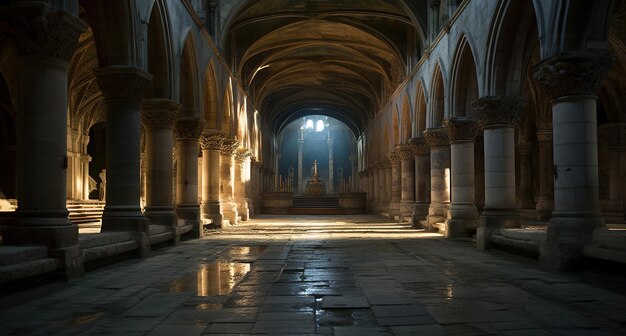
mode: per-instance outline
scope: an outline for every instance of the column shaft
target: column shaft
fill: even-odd
[[[176,174],[176,212],[178,219],[184,225],[192,225],[193,228],[190,234],[193,237],[200,237],[204,234],[200,219],[200,211],[198,198],[199,192],[199,174],[198,170],[199,164],[198,160],[199,148],[198,139],[203,127],[203,121],[197,118],[179,118],[175,124],[176,146],[176,159],[177,165]]]
[[[437,128],[431,128],[425,131],[424,134],[430,147],[430,165],[431,193],[430,197],[431,201],[428,212],[427,224],[429,230],[435,230],[435,225],[443,223],[446,219],[450,201],[450,156],[449,141],[447,133],[442,127]]]
[[[215,227],[221,227],[223,218],[220,209],[220,150],[225,137],[221,134],[217,133],[202,135],[200,138],[200,143],[202,150],[202,204],[201,209],[202,219],[205,220]]]
[[[537,220],[549,220],[554,207],[554,171],[553,160],[552,129],[548,130],[541,130],[537,131],[539,158],[539,196],[536,208]]]

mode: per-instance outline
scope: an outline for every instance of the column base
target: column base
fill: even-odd
[[[475,206],[466,204],[451,204],[450,208],[447,212],[447,218],[445,222],[445,228],[444,237],[450,238],[468,237],[468,232],[477,228],[479,223],[479,215]]]
[[[401,208],[400,200],[391,200],[389,204],[389,216],[397,222],[401,222],[400,211],[400,206]]]
[[[428,224],[427,220],[429,211],[429,203],[416,203],[413,210],[412,217],[412,221],[413,227],[417,228],[428,229]]]
[[[191,205],[187,206],[183,205],[178,205],[175,210],[177,217],[177,222],[183,226],[192,225],[192,230],[186,234],[191,238],[199,238],[204,236],[204,232],[203,227],[200,223],[200,209],[198,205]]]
[[[150,221],[142,215],[138,208],[121,208],[106,206],[105,207],[102,218],[101,232],[122,231],[129,231],[133,232],[133,239],[137,242],[138,250],[138,254],[141,259],[149,256],[151,250],[149,228]]]
[[[521,218],[515,209],[485,209],[480,216],[480,227],[477,228],[476,237],[477,249],[482,250],[490,249],[490,235],[495,232],[497,232],[503,228],[517,228],[521,227]]]
[[[415,206],[415,202],[413,201],[401,201],[400,205],[399,214],[401,221],[403,221],[407,220],[412,222],[412,217]]]
[[[77,246],[78,242],[78,226],[73,224],[63,225],[22,225],[18,218],[15,225],[10,225],[2,228],[2,245],[44,245],[51,249],[59,249]]]
[[[221,202],[220,204],[221,212],[223,216],[223,221],[227,221],[232,225],[236,225],[238,222],[238,218],[239,214],[238,213],[237,205],[234,201],[230,200],[232,201]]]
[[[247,200],[242,200],[235,202],[237,203],[237,207],[238,215],[241,220],[242,221],[246,221],[248,220],[250,215],[250,211],[249,206]]]
[[[432,231],[436,231],[436,224],[440,223],[444,223],[447,217],[447,212],[449,208],[449,203],[431,203],[428,210],[427,225],[428,226],[427,230]]]
[[[535,208],[536,210],[536,219],[541,221],[548,220],[551,218],[553,209],[554,207],[554,203],[553,199],[544,199],[540,198],[537,203]]]
[[[63,269],[63,276],[65,280],[69,280],[84,277],[85,270],[83,265],[84,261],[81,247],[77,244],[78,245],[63,248],[55,249],[50,249],[48,253],[50,257],[56,258],[61,260]]]
[[[599,213],[579,213],[575,214],[554,212],[547,230],[547,238],[540,248],[540,252],[539,263],[542,268],[555,271],[568,271],[575,270],[581,267],[585,258],[583,254],[584,248],[592,239],[594,230],[598,228],[606,227]]]
[[[221,212],[220,201],[216,202],[210,202],[202,203],[202,219],[203,225],[207,224],[211,227],[217,228],[221,228],[222,226],[223,217]]]
[[[62,226],[70,226],[72,224],[68,217],[69,213],[68,209],[52,210],[20,210],[19,205],[15,212],[16,221],[15,222],[17,226],[49,226],[53,227]]]

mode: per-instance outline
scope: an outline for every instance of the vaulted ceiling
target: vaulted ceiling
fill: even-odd
[[[264,117],[271,125],[276,133],[291,121],[306,114],[325,114],[343,121],[358,135],[364,131],[368,120],[386,104],[388,99],[405,77],[411,63],[419,57],[423,34],[422,14],[426,11],[426,0],[348,0],[249,0],[230,17],[223,41],[224,53],[241,78]]]

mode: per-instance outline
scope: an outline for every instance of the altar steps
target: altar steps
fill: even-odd
[[[339,196],[320,196],[316,197],[312,196],[294,196],[292,205],[289,209],[289,214],[294,215],[343,215],[344,211],[339,202]]]

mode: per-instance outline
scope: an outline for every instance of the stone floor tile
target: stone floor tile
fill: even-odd
[[[322,308],[326,309],[335,308],[333,309],[342,308],[348,309],[351,308],[366,308],[370,307],[370,306],[366,298],[362,296],[326,296],[322,298]]]
[[[251,333],[262,333],[274,335],[277,334],[314,334],[316,329],[313,319],[309,321],[300,320],[294,321],[284,321],[264,320],[260,320],[255,323],[252,329]]]
[[[249,334],[253,326],[253,323],[212,323],[205,329],[204,333],[207,334]]]
[[[202,335],[204,331],[207,327],[204,325],[199,326],[191,325],[159,325],[147,334],[147,336],[167,336],[178,335],[193,336]]]

